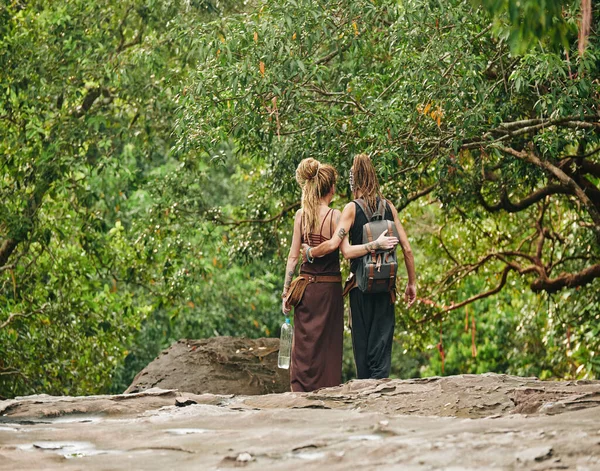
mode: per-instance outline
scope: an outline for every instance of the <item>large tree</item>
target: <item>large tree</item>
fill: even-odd
[[[227,237],[227,231],[201,219],[206,209],[246,196],[251,167],[238,159],[216,166],[199,154],[174,152],[173,125],[179,110],[175,98],[188,83],[188,70],[197,63],[198,51],[190,39],[197,38],[197,26],[248,7],[245,2],[171,1],[135,0],[128,1],[98,0],[91,1],[15,2],[0,6],[0,84],[3,91],[0,97],[0,257],[0,397],[37,392],[79,394],[124,390],[134,375],[164,347],[182,337],[204,337],[214,335],[268,336],[276,327],[274,275],[261,259],[242,267],[220,246]],[[250,307],[244,302],[252,295]]]
[[[136,218],[150,205],[143,185],[153,177],[152,170],[174,161],[169,156],[175,93],[192,57],[183,34],[197,18],[206,15],[206,5],[180,1],[126,1],[99,0],[62,2],[16,1],[0,6],[0,135],[0,325],[0,395],[34,391],[79,393],[100,390],[110,384],[111,369],[122,360],[129,339],[158,298],[135,296],[141,285],[147,294],[160,266],[160,258],[142,241],[135,245],[128,237]],[[156,289],[162,295],[169,291]]]
[[[268,1],[220,16],[218,3],[138,0],[127,2],[102,1],[16,2],[0,7],[0,84],[5,92],[0,97],[0,151],[0,395],[46,392],[88,393],[122,388],[136,371],[172,340],[185,336],[234,335],[272,335],[277,323],[279,271],[299,195],[292,173],[300,159],[312,155],[335,164],[341,173],[340,199],[349,198],[346,176],[354,152],[371,152],[386,191],[402,211],[419,264],[421,301],[412,314],[401,312],[402,340],[423,346],[431,341],[431,319],[442,320],[462,306],[487,316],[484,333],[502,333],[487,349],[488,360],[472,367],[538,374],[529,365],[538,355],[563,355],[564,349],[539,346],[539,336],[588,346],[574,350],[584,363],[593,357],[598,293],[598,38],[591,34],[586,52],[579,56],[576,28],[564,28],[567,52],[550,52],[532,41],[523,55],[511,52],[503,24],[494,28],[491,19],[468,2],[365,2]],[[551,336],[543,325],[512,336],[541,304],[539,292],[554,297],[547,311],[562,316]],[[414,375],[428,358],[411,359],[396,373]],[[533,346],[506,364],[518,338]],[[449,354],[450,372],[461,364]],[[117,380],[112,379],[114,367],[122,364]],[[548,368],[549,376],[566,370]]]
[[[312,156],[335,164],[345,179],[354,152],[370,152],[384,183],[384,191],[401,208],[424,199],[439,202],[437,239],[444,254],[440,273],[426,272],[425,301],[417,311],[424,319],[441,318],[448,312],[501,291],[514,276],[524,279],[533,292],[554,293],[564,288],[585,288],[600,277],[600,138],[599,38],[592,33],[586,51],[579,54],[576,29],[564,28],[566,51],[547,51],[539,41],[517,56],[483,11],[464,1],[344,2],[326,4],[308,1],[268,2],[256,14],[206,27],[200,43],[202,59],[190,88],[178,98],[184,112],[178,126],[181,146],[218,157],[218,146],[227,145],[237,152],[267,163],[258,197],[247,209],[269,211],[274,218],[294,204],[293,169],[301,158]],[[589,322],[598,302],[593,287],[585,296],[591,303],[584,307]],[[486,279],[475,294],[465,288],[469,277]],[[282,201],[274,208],[264,188],[274,188]],[[461,238],[453,250],[447,239]],[[599,20],[595,14],[592,31],[597,31]]]

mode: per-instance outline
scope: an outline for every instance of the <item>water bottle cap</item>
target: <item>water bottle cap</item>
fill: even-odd
[[[286,316],[285,318],[285,322],[286,324],[290,324],[290,318]]]

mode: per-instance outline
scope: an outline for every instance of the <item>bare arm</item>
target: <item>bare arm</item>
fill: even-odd
[[[337,249],[346,237],[354,221],[355,213],[355,207],[354,203],[348,203],[341,214],[340,220],[336,225],[336,235],[331,237],[331,239],[322,243],[318,246],[311,249],[311,257],[321,257],[330,253]]]
[[[286,295],[295,273],[299,258],[301,243],[301,210],[298,210],[295,217],[292,241],[287,261],[285,274],[283,291],[282,296]],[[284,300],[281,307],[284,314],[290,313],[291,307],[286,305]]]
[[[383,249],[392,249],[397,245],[398,239],[392,236],[390,237],[386,236],[387,231],[380,235],[378,239],[369,243],[357,245],[350,245],[347,234],[354,222],[356,211],[356,206],[352,203],[348,203],[341,215],[337,217],[335,229],[336,236],[311,249],[311,257],[321,257],[340,247],[344,258],[349,259],[357,258],[366,254],[374,250]],[[304,249],[306,250],[308,246],[304,243]]]
[[[345,259],[354,259],[366,255],[366,254],[375,250],[388,250],[394,248],[398,243],[398,239],[395,237],[386,235],[388,231],[384,231],[376,240],[368,243],[356,245],[351,245],[346,237],[341,244],[341,250]]]
[[[396,228],[399,235],[399,242],[402,248],[406,270],[407,268],[408,282],[405,292],[405,299],[409,305],[409,307],[413,304],[416,299],[416,274],[413,253],[406,233],[399,219],[397,210],[392,203],[388,201],[391,208]]]

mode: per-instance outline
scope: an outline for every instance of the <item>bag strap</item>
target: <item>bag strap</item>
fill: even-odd
[[[388,289],[388,291],[392,292],[392,290],[395,294],[396,268],[396,264],[390,264],[390,279]],[[392,234],[392,222],[388,220],[388,228],[389,234]],[[390,296],[392,296],[392,303],[396,302],[395,301],[395,295],[396,294]],[[389,251],[388,254],[389,256]]]
[[[381,198],[378,199],[377,209],[375,212],[371,211],[370,207],[366,204],[365,200],[361,198],[358,198],[353,201],[358,204],[365,214],[369,223],[376,218],[378,218],[382,220],[385,219],[386,201],[385,199]]]
[[[362,198],[358,198],[353,201],[362,209],[367,219],[367,221],[370,221],[373,215],[372,211],[370,209],[366,203]]]
[[[385,219],[386,201],[385,199],[381,198],[380,198],[378,202],[378,207],[376,212],[373,216],[379,216],[381,220]]]
[[[369,264],[368,283],[367,288],[367,292],[369,292],[372,290],[372,286],[374,279],[374,273],[375,265],[376,264],[373,263]]]
[[[344,287],[343,294],[342,296],[344,297],[353,289],[357,287],[356,277],[352,272],[346,281]],[[351,315],[350,318],[351,320]]]
[[[369,224],[367,224],[363,227],[365,227],[367,234],[368,243],[374,242],[373,241],[373,237],[371,227]],[[371,258],[373,263],[377,262],[376,261],[376,256],[375,258],[376,252],[373,250],[371,250]]]

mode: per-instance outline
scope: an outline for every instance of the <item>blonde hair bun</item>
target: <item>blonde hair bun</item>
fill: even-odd
[[[320,167],[320,162],[313,158],[306,158],[301,161],[296,170],[296,180],[301,187],[305,185],[308,182],[314,179],[317,175]]]
[[[309,233],[317,234],[319,218],[319,209],[320,199],[331,192],[337,180],[337,172],[330,164],[322,164],[317,160],[313,158],[306,158],[301,161],[296,170],[296,179],[302,190],[302,221],[303,233],[307,237]]]

